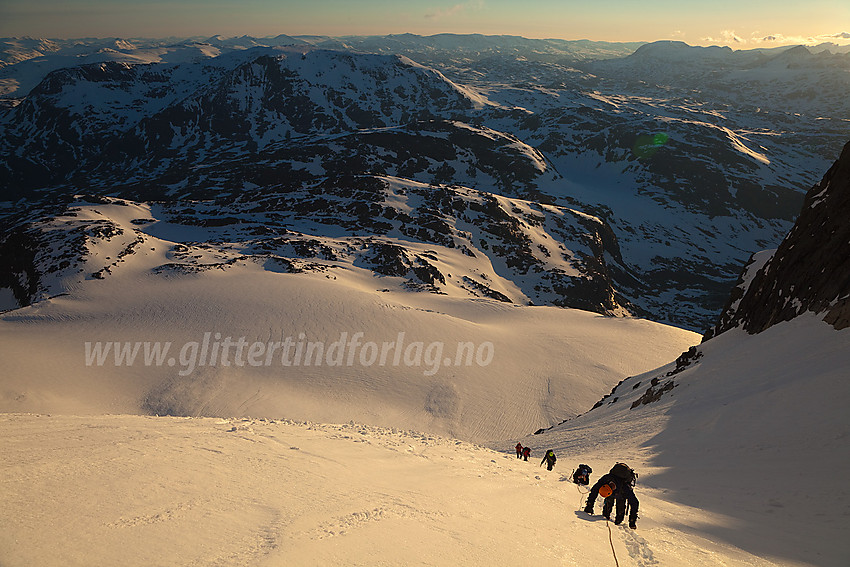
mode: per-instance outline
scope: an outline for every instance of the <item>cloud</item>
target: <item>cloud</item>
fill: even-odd
[[[788,35],[777,33],[763,34],[757,31],[752,33],[749,40],[739,36],[732,30],[724,30],[716,37],[703,37],[702,41],[718,45],[737,45],[742,47],[748,44],[757,46],[762,45],[776,46],[791,45],[816,45],[829,42],[847,45],[850,41],[850,32],[842,32],[830,34],[822,34],[814,36]]]
[[[702,38],[704,42],[714,43],[720,45],[738,44],[745,43],[745,40],[735,34],[734,30],[722,30],[719,38],[708,37]]]
[[[771,34],[766,36],[762,37],[753,36],[750,41],[754,43],[794,43],[794,38],[785,36],[782,34]],[[804,38],[796,38],[801,40]]]
[[[763,37],[753,36],[750,41],[757,44],[766,43],[781,45],[792,44],[798,44],[815,43],[814,38],[801,36],[788,36],[776,33],[778,34],[771,34]]]
[[[436,20],[441,20],[449,18],[466,11],[470,10],[478,10],[483,8],[484,4],[484,0],[468,0],[467,2],[459,3],[449,7],[443,8],[438,8],[433,12],[426,14],[425,18]]]
[[[772,34],[760,37],[754,34],[750,41],[757,44],[768,43],[768,44],[783,45],[795,44],[802,45],[817,45],[822,43],[833,42],[843,40],[850,40],[850,33],[846,32],[831,34],[822,34],[815,36],[788,36],[781,34]]]

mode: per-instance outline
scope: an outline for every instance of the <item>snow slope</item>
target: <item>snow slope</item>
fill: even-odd
[[[850,552],[844,535],[850,510],[844,479],[850,471],[847,455],[850,330],[837,331],[810,313],[750,336],[739,330],[727,331],[670,364],[643,374],[634,374],[672,357],[670,344],[695,337],[645,322],[558,309],[422,294],[376,291],[372,274],[336,274],[348,291],[344,296],[320,274],[282,274],[245,266],[161,278],[144,269],[166,260],[167,241],[150,241],[147,254],[133,254],[104,280],[85,280],[68,294],[6,313],[0,322],[3,410],[94,414],[74,417],[8,413],[0,415],[0,495],[4,530],[0,536],[0,562],[4,565],[178,564],[231,565],[420,564],[443,565],[511,564],[614,565],[614,559],[601,518],[580,513],[584,495],[564,479],[579,462],[594,467],[594,481],[620,459],[638,469],[641,509],[637,532],[611,525],[614,552],[620,565],[846,565]],[[85,367],[82,344],[85,340],[191,340],[213,322],[224,332],[278,336],[302,329],[317,337],[336,336],[341,329],[364,329],[368,334],[405,329],[423,340],[492,340],[500,363],[486,368],[445,368],[429,378],[418,368],[297,368],[220,368],[180,378],[173,368]],[[533,448],[532,463],[519,462],[510,454],[518,434],[570,407],[590,408],[586,392],[596,395],[629,374],[594,410],[520,441]],[[101,414],[148,411],[157,403],[185,414],[229,416],[224,419],[189,419]],[[553,447],[560,461],[552,474],[537,467],[543,450]],[[491,450],[434,434],[439,431],[487,442]],[[374,424],[323,425],[291,422],[283,418]]]
[[[612,525],[613,553],[604,521],[576,512],[582,497],[576,486],[563,481],[576,454],[565,455],[553,473],[539,467],[539,462],[518,461],[512,456],[443,437],[355,424],[339,425],[306,424],[282,420],[232,420],[107,416],[71,417],[0,414],[4,442],[0,446],[0,494],[5,502],[0,512],[5,529],[0,532],[0,560],[5,566],[142,565],[615,565],[615,552],[620,565],[767,566],[776,564],[715,539],[710,528],[724,525],[724,516],[665,502],[662,491],[640,492],[647,517],[636,532]],[[681,522],[699,518],[709,524],[700,530],[683,529]]]
[[[49,268],[45,292],[34,305],[0,314],[0,410],[70,413],[140,413],[180,415],[279,417],[335,422],[354,419],[378,425],[428,430],[473,440],[501,439],[548,426],[580,413],[625,376],[657,367],[699,340],[695,333],[634,318],[610,318],[583,311],[512,304],[495,299],[471,298],[466,290],[448,284],[438,293],[413,293],[404,277],[376,274],[356,255],[353,260],[302,259],[248,252],[246,245],[228,245],[228,233],[209,226],[189,226],[155,221],[150,205],[78,202],[66,215],[53,219],[52,234],[68,232],[49,246],[58,269]],[[437,264],[450,275],[476,264],[457,250]],[[509,293],[519,293],[483,263],[480,277]],[[422,247],[420,253],[436,261],[437,248]],[[151,345],[158,343],[171,349],[157,358]],[[223,352],[226,338],[246,344]],[[81,250],[65,254],[77,239],[85,240]],[[216,342],[221,347],[215,366],[202,361],[212,360]],[[345,356],[334,356],[333,344],[341,342]],[[264,351],[250,358],[248,344]],[[217,241],[216,247],[194,240]],[[136,351],[133,365],[126,361]]]
[[[520,439],[533,449],[531,463],[512,457],[513,438],[492,445],[498,451],[431,434],[356,424],[335,425],[259,419],[174,418],[116,415],[69,416],[0,414],[0,489],[1,507],[0,560],[4,565],[198,564],[209,565],[540,565],[618,565],[843,566],[850,555],[845,533],[850,509],[846,484],[848,424],[845,409],[850,399],[845,370],[850,362],[850,331],[836,331],[813,316],[802,316],[754,336],[731,330],[698,348],[703,355],[682,363],[672,378],[677,385],[656,401],[631,408],[653,377],[666,384],[674,364],[624,381],[601,407],[544,433]],[[566,479],[579,462],[592,466],[594,481],[620,459],[640,472],[638,531],[611,525],[611,544],[602,518],[581,513],[585,494]],[[560,457],[553,473],[541,469],[537,459],[550,447]]]
[[[848,451],[850,424],[846,410],[850,397],[847,369],[850,365],[850,331],[837,331],[810,312],[750,337],[741,328],[726,332],[695,349],[699,354],[680,364],[676,373],[674,364],[623,381],[597,409],[524,441],[554,448],[558,454],[577,455],[604,472],[617,460],[625,460],[641,474],[637,493],[642,502],[640,527],[652,529],[656,521],[674,521],[681,530],[735,546],[781,565],[842,566],[850,561],[850,547],[845,536],[850,516],[850,490],[842,480],[850,474]],[[643,506],[644,495],[685,507],[689,512],[668,517],[668,509]]]

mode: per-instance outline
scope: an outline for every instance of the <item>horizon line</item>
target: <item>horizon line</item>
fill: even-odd
[[[259,39],[274,39],[282,36],[297,39],[308,37],[313,38],[341,39],[356,38],[383,38],[403,36],[411,36],[426,39],[441,36],[453,36],[457,37],[474,36],[486,38],[512,38],[530,41],[548,41],[574,43],[581,42],[608,44],[648,44],[664,42],[685,44],[690,47],[719,48],[728,48],[734,51],[762,50],[796,46],[813,47],[832,45],[839,47],[850,47],[850,40],[846,43],[819,40],[808,43],[793,42],[761,46],[749,47],[707,42],[705,44],[693,43],[671,38],[648,40],[598,40],[586,38],[570,39],[555,37],[530,37],[512,34],[488,34],[476,32],[463,33],[451,32],[442,32],[426,35],[409,32],[402,33],[333,35],[309,33],[283,33],[271,35],[258,35],[242,34],[228,35],[216,33],[181,36],[175,35],[162,36],[142,35],[108,35],[100,36],[86,35],[71,37],[64,37],[33,35],[26,34],[22,35],[0,37],[0,40],[52,40],[63,41],[86,40],[162,40],[195,41],[219,38],[223,41],[242,38]]]

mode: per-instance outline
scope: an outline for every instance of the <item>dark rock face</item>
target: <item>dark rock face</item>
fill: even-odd
[[[739,286],[717,325],[706,334],[706,340],[739,325],[751,334],[758,333],[777,323],[790,320],[806,311],[823,314],[824,320],[839,330],[850,327],[850,211],[850,141],[845,146],[840,157],[828,171],[821,181],[810,190],[806,196],[801,214],[793,228],[770,259],[756,273],[748,285]]]
[[[38,288],[38,273],[35,264],[36,249],[41,245],[30,231],[25,226],[0,237],[0,264],[3,268],[0,272],[0,287],[11,289],[14,296],[19,305],[24,306],[29,305]]]

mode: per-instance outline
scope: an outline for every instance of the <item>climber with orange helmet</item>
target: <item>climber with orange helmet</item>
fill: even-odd
[[[634,493],[633,487],[638,475],[629,467],[623,463],[617,463],[608,474],[602,476],[590,490],[584,511],[589,514],[593,514],[594,504],[598,495],[604,498],[603,509],[602,513],[606,520],[610,520],[611,510],[616,502],[616,513],[614,523],[617,525],[621,524],[625,516],[627,501],[629,506],[629,525],[630,529],[636,529],[636,522],[638,515],[639,502]]]

